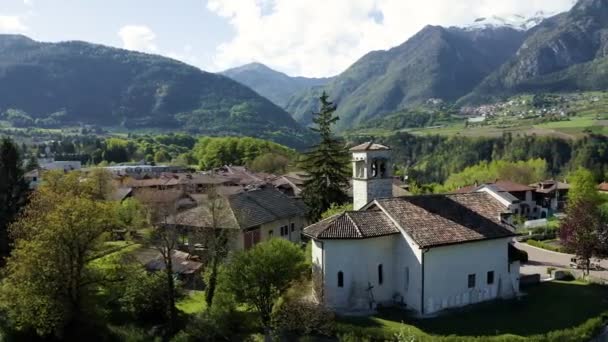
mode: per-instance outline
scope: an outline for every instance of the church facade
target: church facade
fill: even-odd
[[[329,308],[341,311],[372,310],[379,305],[397,305],[416,312],[421,316],[430,315],[442,310],[499,298],[513,297],[519,293],[519,263],[512,242],[515,235],[506,222],[508,208],[488,193],[482,192],[463,194],[391,197],[392,177],[388,147],[367,142],[350,150],[353,155],[353,184],[354,210],[331,217],[305,228],[304,234],[311,238],[315,296]]]

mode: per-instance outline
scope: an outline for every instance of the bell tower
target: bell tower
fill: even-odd
[[[392,171],[393,167],[390,158],[390,148],[376,143],[368,142],[349,149],[352,153],[353,171],[353,202],[354,210],[358,210],[376,198],[387,198],[392,197]]]

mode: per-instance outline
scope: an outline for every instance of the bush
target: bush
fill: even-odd
[[[562,250],[562,248],[557,246],[554,246],[544,242],[535,240],[531,239],[533,240],[528,240],[526,243],[532,246],[556,252],[561,252]]]
[[[272,327],[281,335],[319,335],[332,336],[335,329],[335,314],[322,305],[303,299],[297,300],[290,300],[279,303],[275,308],[272,319]]]
[[[129,275],[125,282],[122,295],[118,301],[119,303],[120,311],[129,315],[137,321],[156,323],[160,323],[168,320],[168,290],[164,274],[150,274],[142,270]]]

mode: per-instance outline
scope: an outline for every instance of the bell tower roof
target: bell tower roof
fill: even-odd
[[[390,148],[386,146],[379,144],[374,143],[370,141],[356,146],[351,148],[350,151],[353,152],[376,151],[383,150],[390,150]]]

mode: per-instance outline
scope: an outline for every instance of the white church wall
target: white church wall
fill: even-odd
[[[509,293],[514,294],[515,290],[512,280],[512,275],[509,271],[508,256],[508,244],[511,238],[505,238],[485,241],[432,248],[426,252],[424,256],[425,297],[424,308],[424,314],[433,313],[444,309],[462,306],[502,297],[506,297]],[[469,289],[468,278],[469,274],[475,274],[475,286]],[[493,284],[487,284],[487,274],[490,270],[494,272],[494,279]]]
[[[395,281],[394,286],[396,293],[403,297],[403,301],[407,309],[412,309],[416,311],[420,311],[421,293],[422,286],[421,279],[421,251],[418,246],[408,237],[402,235],[395,243],[394,257],[395,263],[393,272]]]
[[[401,237],[397,234],[383,237],[357,240],[323,240],[324,251],[322,258],[324,265],[323,269],[324,285],[324,297],[326,305],[331,308],[352,310],[357,309],[369,309],[372,298],[376,303],[391,302],[395,293],[394,284],[394,265],[393,261],[395,244]],[[321,259],[320,251],[314,251],[318,244],[313,245],[313,259]],[[338,287],[338,274],[341,270],[343,274],[343,287]],[[382,284],[379,284],[378,265],[382,265]],[[371,292],[367,290],[370,284],[373,288]]]

